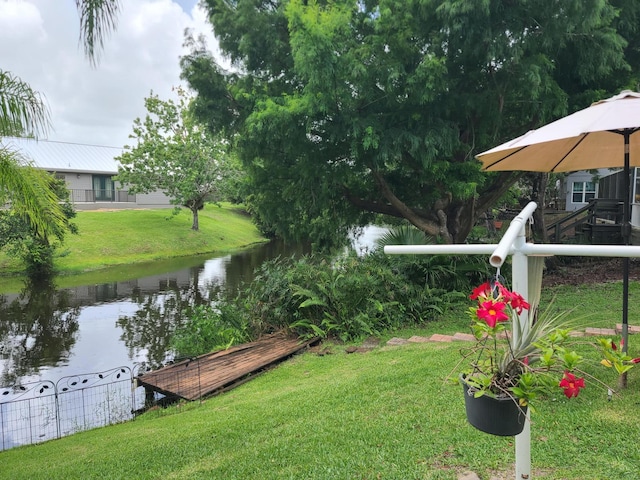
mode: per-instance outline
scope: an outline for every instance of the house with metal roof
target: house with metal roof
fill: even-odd
[[[130,194],[126,188],[112,179],[118,172],[118,162],[114,159],[124,153],[122,148],[71,143],[15,137],[1,137],[0,144],[4,147],[17,151],[35,167],[48,171],[66,182],[71,194],[71,200],[77,210],[86,210],[104,208],[166,208],[171,206],[169,197],[160,191],[147,194]]]

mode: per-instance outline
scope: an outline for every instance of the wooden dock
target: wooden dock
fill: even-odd
[[[145,387],[146,393],[157,392],[170,397],[177,397],[188,400],[196,400],[203,397],[217,394],[234,387],[252,378],[254,374],[289,357],[319,340],[317,339],[303,341],[279,333],[266,336],[254,342],[232,347],[226,350],[211,353],[170,365],[144,374],[137,377],[138,384]]]

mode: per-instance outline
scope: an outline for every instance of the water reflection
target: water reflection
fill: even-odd
[[[2,361],[2,370],[0,374],[0,385],[10,385],[19,378],[35,373],[41,366],[57,363],[67,359],[76,340],[79,327],[78,320],[79,308],[71,303],[69,291],[58,291],[52,283],[32,283],[28,282],[21,293],[11,298],[4,295],[0,296],[0,351]]]
[[[134,297],[138,308],[133,315],[122,315],[117,319],[116,324],[122,331],[120,338],[127,350],[129,359],[134,359],[144,355],[149,366],[155,368],[161,365],[170,359],[170,341],[176,329],[182,325],[184,320],[184,313],[187,308],[204,303],[210,296],[204,294],[198,284],[198,280],[200,276],[197,272],[190,285],[182,287],[175,283],[168,284],[168,289],[162,292],[146,293],[137,292]]]
[[[311,251],[306,245],[286,245],[281,242],[272,242],[239,253],[201,261],[194,266],[192,259],[184,259],[185,268],[155,275],[144,275],[152,266],[139,265],[141,277],[119,282],[95,283],[58,290],[53,284],[39,285],[26,284],[20,293],[0,295],[0,385],[8,386],[16,383],[39,380],[56,380],[62,376],[100,371],[120,365],[130,366],[143,361],[154,368],[171,358],[170,341],[175,331],[184,321],[184,313],[187,308],[208,302],[223,292],[235,292],[243,282],[250,282],[257,267],[267,260],[279,256],[301,255]]]
[[[215,285],[223,285],[226,291],[235,292],[243,282],[249,283],[254,277],[255,270],[264,262],[279,257],[300,256],[312,252],[309,244],[287,244],[281,241],[273,241],[233,255],[207,260],[204,264],[201,286],[206,288]]]

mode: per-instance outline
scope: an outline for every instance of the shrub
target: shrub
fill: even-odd
[[[265,333],[281,328],[290,328],[302,336],[330,336],[346,340],[379,333],[383,330],[422,322],[441,313],[449,303],[452,295],[441,287],[426,284],[424,275],[416,282],[384,255],[372,255],[361,257],[350,255],[336,260],[310,255],[297,260],[291,259],[279,259],[264,263],[260,268],[254,281],[240,296],[249,317],[253,331]]]
[[[219,306],[207,305],[200,305],[191,308],[185,315],[188,319],[184,326],[180,327],[172,339],[172,347],[176,350],[178,357],[184,357],[195,356],[217,350],[223,350],[235,344],[241,343],[251,340],[251,335],[246,320],[243,320],[241,315],[237,315],[237,310],[234,305],[223,301]]]
[[[409,325],[419,325],[443,313],[455,298],[467,297],[460,291],[468,291],[473,284],[487,279],[486,258],[463,256],[458,257],[413,255],[389,256],[379,250],[361,258],[352,253],[338,258],[315,255],[276,259],[265,262],[257,269],[253,282],[240,288],[236,297],[217,300],[216,309],[211,308],[196,310],[194,317],[176,335],[175,346],[183,354],[193,355],[283,329],[290,329],[302,337],[332,337],[346,341]]]

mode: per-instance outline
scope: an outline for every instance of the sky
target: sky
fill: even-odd
[[[49,107],[51,116],[51,129],[39,138],[72,143],[121,147],[134,142],[130,139],[134,118],[145,116],[144,100],[152,91],[162,99],[176,98],[171,88],[185,84],[180,79],[179,57],[188,52],[182,47],[185,28],[192,28],[195,34],[206,34],[208,48],[216,53],[217,44],[204,10],[199,7],[196,0],[123,0],[116,30],[105,41],[97,67],[92,67],[79,43],[79,19],[74,0],[0,0],[0,69],[11,72],[43,95]]]

